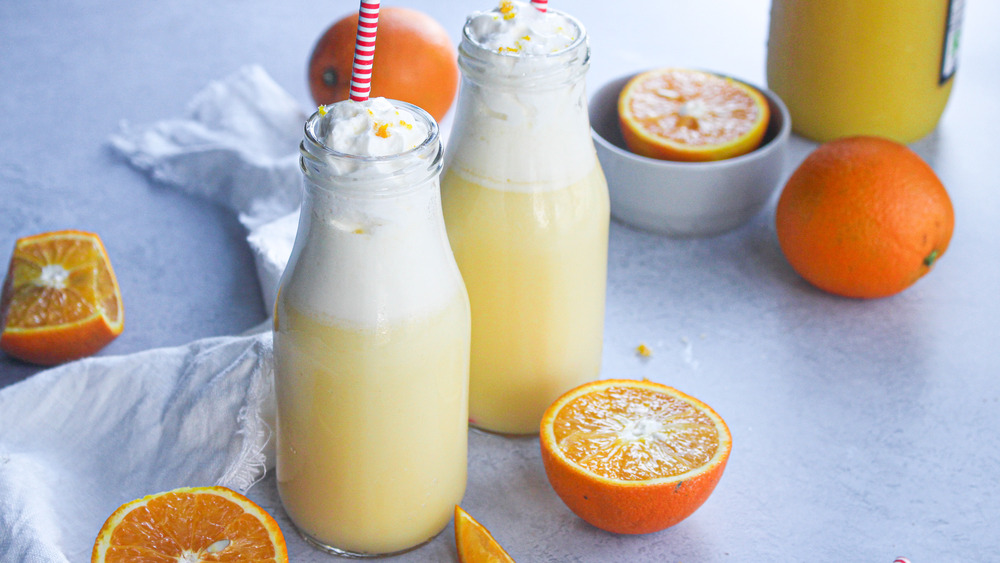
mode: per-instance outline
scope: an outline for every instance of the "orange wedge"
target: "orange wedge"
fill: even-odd
[[[490,532],[456,504],[454,517],[456,544],[460,563],[513,563],[513,560],[496,541]]]
[[[768,102],[757,89],[733,79],[695,70],[667,68],[648,71],[631,78],[619,95],[618,111],[622,133],[627,147],[631,152],[652,158],[679,161],[712,161],[730,158],[750,152],[761,144],[770,116]]]
[[[103,244],[97,234],[68,230],[41,234],[20,239],[16,242],[0,300],[0,318],[3,324],[0,349],[12,356],[35,364],[52,365],[81,358],[95,353],[108,344],[122,332],[124,317],[122,300],[119,287]]]
[[[706,404],[671,387],[648,381],[622,380],[603,380],[585,384],[566,393],[548,408],[541,421],[540,442],[543,463],[549,480],[557,494],[573,512],[592,525],[614,533],[639,534],[658,531],[682,521],[703,504],[713,491],[724,470],[732,445],[729,430],[722,418]]]
[[[242,561],[262,563],[288,562],[286,543],[278,524],[265,510],[244,496],[224,487],[195,487],[158,493],[123,504],[105,522],[96,539],[91,562],[123,562],[192,563],[214,561]]]

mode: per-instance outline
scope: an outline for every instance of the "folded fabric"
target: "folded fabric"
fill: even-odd
[[[301,174],[298,168],[298,144],[302,138],[306,115],[292,97],[272,80],[260,66],[250,65],[223,79],[211,83],[190,101],[186,117],[137,126],[122,121],[120,133],[111,136],[111,145],[136,167],[147,172],[156,180],[195,195],[206,197],[236,211],[249,229],[296,210],[300,200]]]
[[[44,371],[0,391],[0,562],[57,562],[86,560],[103,521],[120,504],[149,494],[183,486],[222,485],[244,492],[273,465],[273,444],[270,440],[274,411],[271,334],[203,339],[180,347],[152,350],[125,356],[90,358]],[[124,122],[110,145],[155,181],[219,203],[233,210],[248,229],[248,242],[254,254],[266,305],[272,303],[294,239],[301,188],[297,151],[306,114],[259,66],[248,66],[208,86],[192,98],[185,117],[136,126]]]
[[[146,495],[183,486],[222,485],[243,492],[264,475],[265,467],[273,463],[270,440],[274,409],[271,334],[203,339],[185,346],[152,350],[124,356],[95,357],[44,371],[0,391],[0,561],[46,562],[87,560],[102,523],[120,504]]]
[[[295,211],[252,229],[247,237],[248,243],[254,256],[263,299],[268,312],[271,313],[270,307],[274,304],[281,275],[289,259],[297,230],[299,213]]]

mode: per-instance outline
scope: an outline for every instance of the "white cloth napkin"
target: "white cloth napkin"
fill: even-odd
[[[188,345],[121,356],[90,358],[47,370],[0,391],[0,562],[55,562],[87,560],[98,530],[106,517],[125,501],[177,487],[219,484],[244,492],[274,464],[270,431],[274,408],[271,336],[267,334],[203,339]],[[110,142],[135,167],[148,172],[153,180],[221,203],[236,212],[248,230],[248,241],[254,253],[266,304],[272,302],[294,238],[301,184],[297,161],[305,113],[259,66],[249,66],[211,85],[194,97],[184,118],[137,126],[125,123]]]
[[[129,159],[134,166],[148,172],[154,180],[218,202],[238,212],[242,222],[251,229],[297,209],[300,197],[301,175],[298,166],[298,145],[302,138],[306,115],[294,99],[270,78],[260,66],[250,65],[221,80],[211,83],[190,101],[186,117],[137,126],[122,122],[120,133],[111,137],[111,145]]]
[[[146,495],[183,486],[222,485],[244,492],[264,474],[271,431],[267,420],[273,418],[271,335],[267,333],[249,337],[224,337],[201,340],[185,346],[124,355],[86,359],[41,372],[0,392],[0,562],[55,562],[88,560],[94,540],[103,522],[120,504]]]

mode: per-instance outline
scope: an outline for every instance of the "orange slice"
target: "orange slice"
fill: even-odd
[[[99,532],[92,553],[92,562],[121,562],[192,563],[214,561],[242,561],[264,563],[288,562],[287,549],[282,532],[274,519],[259,506],[242,495],[223,487],[183,488],[151,495],[124,504],[111,514]]]
[[[706,404],[671,387],[648,381],[622,380],[603,380],[584,384],[564,394],[547,409],[541,422],[540,441],[543,463],[549,480],[557,494],[572,511],[592,525],[614,533],[635,534],[654,532],[676,524],[691,514],[706,501],[723,473],[731,448],[731,436],[723,419]]]
[[[122,333],[124,316],[120,290],[103,244],[96,234],[69,230],[41,234],[20,239],[16,242],[0,300],[0,319],[3,323],[0,349],[14,357],[37,364],[52,365],[94,354]]]
[[[726,159],[747,153],[760,146],[770,117],[770,111],[766,99],[757,89],[736,80],[697,70],[668,68],[648,71],[631,78],[619,95],[618,112],[625,143],[631,152],[652,158],[680,161],[710,161]]]
[[[496,541],[490,532],[456,504],[455,511],[455,534],[459,563],[513,563],[513,560]]]

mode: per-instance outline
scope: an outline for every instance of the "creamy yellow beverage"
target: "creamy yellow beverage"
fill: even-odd
[[[392,554],[419,546],[446,527],[465,490],[467,461],[468,379],[471,320],[467,294],[446,235],[438,187],[443,153],[432,118],[417,108],[375,99],[363,103],[343,102],[325,108],[307,121],[300,162],[305,176],[305,190],[296,241],[280,284],[274,312],[275,381],[277,400],[277,484],[282,503],[296,528],[315,546],[333,553],[364,556]]]
[[[276,333],[276,368],[282,375],[284,384],[279,389],[279,485],[283,506],[306,535],[349,552],[390,554],[425,542],[447,525],[465,490],[467,429],[468,309],[463,297],[457,293],[449,306],[426,317],[384,326],[360,328],[331,325],[287,308],[277,312],[281,321]]]
[[[524,2],[502,1],[496,10],[472,14],[466,21],[458,56],[463,78],[441,186],[445,220],[450,242],[469,294],[472,314],[469,420],[477,428],[505,434],[537,434],[542,414],[549,404],[570,388],[599,377],[604,317],[608,239],[610,215],[607,185],[595,153],[588,120],[584,78],[589,64],[589,48],[583,24],[557,9],[542,13]]]
[[[454,172],[443,177],[443,205],[454,252],[468,289],[473,310],[471,375],[475,378],[469,394],[470,424],[503,433],[536,433],[541,416],[550,403],[568,389],[598,377],[602,351],[609,204],[605,180],[601,169],[595,165],[583,179],[565,188],[531,192],[494,189],[466,180]]]

